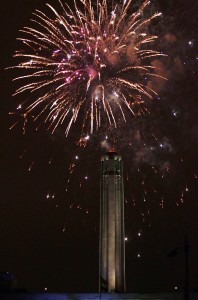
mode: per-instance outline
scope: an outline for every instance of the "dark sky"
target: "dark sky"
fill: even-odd
[[[4,71],[4,68],[15,64],[12,56],[18,46],[16,39],[19,30],[27,24],[33,10],[37,8],[45,8],[44,1],[40,0],[29,1],[25,0],[8,0],[3,2],[1,12],[1,97],[1,143],[0,236],[0,271],[11,271],[17,280],[17,287],[35,291],[42,290],[47,287],[49,291],[98,291],[98,250],[100,157],[105,151],[98,146],[99,136],[85,148],[78,148],[74,142],[75,137],[71,134],[69,139],[65,139],[61,128],[53,135],[42,129],[36,132],[31,120],[27,128],[27,134],[23,136],[21,123],[11,131],[9,127],[17,120],[7,113],[15,110],[18,100],[11,96],[15,88],[11,81],[18,71]],[[127,127],[115,134],[120,142],[115,143],[123,158],[125,173],[125,189],[126,235],[128,239],[126,243],[126,268],[127,290],[132,292],[167,291],[182,290],[184,277],[184,262],[183,243],[187,234],[190,246],[190,284],[192,289],[198,286],[198,228],[197,169],[198,131],[197,114],[198,110],[197,101],[197,75],[198,59],[197,22],[198,6],[195,0],[160,0],[155,3],[163,13],[163,20],[156,30],[161,37],[160,45],[168,55],[164,68],[169,78],[168,84],[159,91],[161,102],[151,107],[151,116],[132,122],[133,129]],[[151,138],[154,129],[158,137],[160,150],[151,151],[143,144],[153,145]],[[133,140],[133,150],[128,149],[125,144],[125,139],[129,131]],[[172,259],[167,259],[167,253],[178,246],[178,256]],[[67,185],[70,166],[75,161],[75,171]],[[158,170],[156,175],[151,172],[151,166]],[[170,170],[164,175],[167,164]],[[56,6],[56,0],[49,1]],[[47,163],[53,158],[51,166]],[[68,184],[68,192],[64,191]],[[74,158],[78,155],[79,159]]]

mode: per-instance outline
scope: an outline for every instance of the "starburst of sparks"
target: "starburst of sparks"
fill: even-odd
[[[73,123],[80,119],[81,123],[82,133],[95,132],[107,119],[107,124],[116,128],[118,120],[127,121],[127,110],[134,116],[136,112],[136,105],[145,113],[144,99],[151,98],[157,94],[153,88],[149,87],[148,80],[154,77],[165,78],[159,74],[158,68],[152,65],[152,60],[165,54],[152,49],[158,36],[148,34],[148,28],[153,19],[159,17],[162,13],[155,13],[148,17],[147,8],[150,4],[150,0],[145,0],[136,11],[133,11],[133,0],[127,0],[118,5],[114,1],[100,0],[96,3],[90,0],[74,0],[72,5],[64,4],[59,0],[61,13],[47,3],[50,10],[49,16],[42,11],[36,10],[31,27],[25,27],[21,30],[22,36],[18,39],[23,42],[24,50],[18,51],[14,55],[21,60],[14,68],[21,69],[24,73],[13,80],[20,80],[22,84],[16,91],[14,95],[28,92],[28,99],[17,107],[26,123],[29,115],[36,121],[41,118],[41,123],[47,123],[49,131],[54,132],[59,125],[64,124],[66,137]],[[142,78],[148,78],[146,82]]]

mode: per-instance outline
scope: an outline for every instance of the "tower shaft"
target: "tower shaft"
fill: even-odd
[[[125,251],[124,228],[124,198],[123,177],[123,173],[121,157],[115,152],[108,152],[102,159],[101,193],[100,208],[100,280],[100,285],[101,291],[114,292],[125,292]]]

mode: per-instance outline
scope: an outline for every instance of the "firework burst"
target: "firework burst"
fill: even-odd
[[[155,90],[149,87],[148,81],[154,77],[165,78],[159,74],[159,69],[152,64],[152,60],[165,55],[152,49],[157,36],[148,34],[148,27],[152,20],[159,17],[162,13],[156,13],[150,16],[146,12],[151,1],[145,0],[137,10],[133,11],[133,0],[127,0],[118,5],[114,1],[98,0],[96,4],[89,0],[74,1],[72,7],[59,1],[60,13],[47,3],[50,12],[46,14],[38,10],[33,14],[32,27],[25,27],[20,32],[24,35],[18,39],[24,44],[24,50],[17,51],[15,55],[21,61],[14,67],[25,72],[13,80],[20,80],[21,86],[16,91],[14,95],[28,92],[28,99],[17,107],[24,119],[26,124],[28,115],[32,116],[35,122],[41,118],[41,123],[47,123],[50,131],[54,132],[59,125],[64,124],[66,137],[72,125],[76,120],[80,120],[82,130],[80,137],[84,133],[97,131],[106,120],[108,125],[116,127],[121,118],[126,123],[128,112],[134,116],[137,111],[146,112],[144,102],[146,98],[151,98],[157,94]],[[146,82],[142,79],[148,78]]]

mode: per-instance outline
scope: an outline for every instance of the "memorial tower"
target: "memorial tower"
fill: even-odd
[[[100,249],[99,253],[100,257],[99,265],[100,279],[100,292],[118,292],[122,293],[125,292],[125,245],[124,222],[124,197],[123,174],[122,158],[113,148],[102,157],[101,166],[101,170],[100,215]]]

